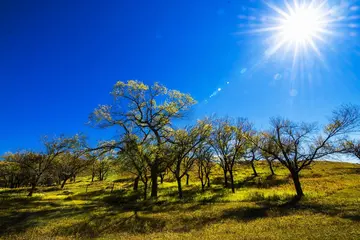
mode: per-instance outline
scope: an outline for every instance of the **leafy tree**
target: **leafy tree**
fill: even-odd
[[[320,159],[331,154],[343,151],[342,144],[347,138],[347,134],[359,131],[360,121],[360,111],[358,107],[350,105],[345,105],[334,111],[327,125],[325,125],[321,133],[318,129],[317,124],[301,123],[296,123],[286,119],[278,118],[271,119],[271,129],[263,134],[262,140],[260,141],[259,148],[277,160],[289,170],[291,174],[297,194],[295,199],[298,200],[304,195],[299,178],[300,171],[311,164],[315,160]],[[268,144],[275,147],[269,149]]]
[[[0,159],[0,186],[5,188],[9,187],[10,188],[14,188],[19,187],[25,183],[27,179],[26,176],[20,167],[16,162],[8,161],[1,161]]]
[[[161,166],[166,159],[163,153],[164,147],[168,141],[172,120],[182,118],[195,102],[191,96],[175,90],[169,90],[164,86],[157,83],[151,86],[149,86],[139,81],[130,80],[126,82],[119,81],[115,84],[112,93],[115,102],[111,105],[103,105],[98,107],[91,116],[91,121],[96,125],[102,127],[120,126],[123,132],[138,135],[141,140],[145,136],[154,148],[154,156],[148,164],[151,170],[151,180],[152,184],[151,197],[157,197],[158,191],[158,177],[161,171]]]

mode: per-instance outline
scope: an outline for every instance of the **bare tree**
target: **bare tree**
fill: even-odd
[[[347,153],[352,155],[356,157],[360,160],[360,140],[353,140],[351,141],[345,141],[343,145],[343,153]]]
[[[350,105],[342,105],[339,109],[335,110],[327,125],[325,125],[321,133],[318,129],[317,124],[297,123],[281,118],[273,118],[271,121],[271,129],[264,133],[259,145],[262,150],[277,160],[290,171],[296,191],[296,199],[298,200],[304,195],[299,178],[300,171],[311,164],[315,160],[320,159],[331,154],[343,151],[342,143],[347,139],[347,134],[359,131],[360,111],[358,107]],[[269,142],[276,146],[274,149],[264,147],[267,142]]]
[[[140,180],[144,186],[144,190],[143,195],[145,201],[147,198],[147,191],[149,183],[149,177],[151,173],[151,170],[148,163],[149,163],[154,155],[152,150],[152,146],[147,143],[145,138],[143,141],[139,141],[138,137],[135,135],[128,135],[124,137],[126,137],[126,141],[124,141],[124,146],[119,153],[119,158],[122,168],[122,169],[135,175],[134,190],[138,190],[138,181]]]
[[[184,176],[187,176],[187,185],[188,183],[189,175],[188,173],[194,163],[195,159],[195,154],[199,145],[210,135],[211,125],[204,121],[199,121],[198,125],[189,128],[181,129],[174,131],[174,137],[171,144],[169,144],[170,152],[171,163],[168,169],[173,173],[178,185],[178,190],[179,198],[183,198],[183,194],[181,181]]]
[[[101,181],[105,180],[105,179],[109,173],[109,172],[111,168],[111,161],[110,157],[105,156],[103,157],[98,158],[97,168],[98,180]]]
[[[62,181],[61,188],[64,188],[66,181],[73,177],[73,178],[88,167],[89,166],[93,164],[92,159],[85,158],[83,155],[83,152],[66,152],[57,158],[55,166],[60,176],[59,176]]]
[[[18,163],[21,167],[26,170],[30,178],[30,183],[31,187],[28,194],[29,198],[33,193],[39,182],[45,173],[50,170],[54,162],[57,157],[70,149],[83,139],[83,136],[79,135],[75,135],[74,137],[67,138],[63,136],[50,140],[46,137],[42,138],[46,149],[44,153],[26,152],[21,152],[14,155],[12,154],[6,156],[6,158],[13,161]]]
[[[273,162],[276,160],[274,156],[276,156],[281,153],[281,152],[278,146],[274,144],[274,142],[268,139],[263,139],[265,138],[262,139],[261,148],[259,148],[261,156],[265,159],[268,164],[271,174],[271,176],[274,176],[275,174],[273,166]],[[254,143],[257,144],[259,147],[259,140],[261,139],[256,139],[258,140]],[[257,136],[264,136],[263,133],[261,133]],[[276,154],[269,154],[269,152],[272,152]]]
[[[205,186],[210,187],[210,177],[211,171],[214,165],[213,158],[213,153],[210,145],[206,144],[207,143],[202,143],[196,152],[196,158],[198,170],[198,177],[201,183],[201,187],[203,192],[205,191]]]
[[[249,133],[249,138],[253,138],[252,139],[251,141],[248,141],[248,147],[244,156],[244,157],[250,164],[253,171],[253,174],[255,177],[259,175],[258,174],[255,167],[255,161],[257,161],[261,159],[261,153],[257,143],[259,139],[258,135],[254,132],[250,133],[252,134]]]
[[[235,192],[234,178],[233,174],[235,164],[237,160],[244,157],[247,148],[248,140],[248,133],[250,135],[251,125],[246,119],[240,118],[235,121],[229,118],[221,118],[215,120],[213,124],[213,130],[210,142],[217,156],[220,160],[220,166],[222,167],[224,174],[225,186],[227,186],[227,173],[229,173],[230,177],[231,188],[233,193]]]

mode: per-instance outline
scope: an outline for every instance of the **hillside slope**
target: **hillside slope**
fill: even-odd
[[[291,199],[294,194],[294,188],[286,170],[279,166],[275,167],[276,177],[270,177],[266,162],[258,162],[256,166],[259,173],[259,177],[253,178],[250,166],[244,165],[239,167],[236,172],[237,189],[234,195],[230,189],[223,189],[221,171],[217,171],[213,174],[211,188],[204,193],[200,192],[200,185],[195,172],[191,174],[189,187],[184,184],[184,200],[177,200],[176,184],[168,175],[160,186],[160,195],[157,201],[143,201],[141,189],[137,192],[132,191],[132,177],[113,173],[106,181],[90,183],[90,177],[79,177],[76,183],[68,183],[62,191],[57,187],[41,187],[32,198],[26,198],[26,189],[0,189],[0,237],[6,239],[76,239],[80,238],[121,239],[268,239],[360,239],[360,165],[347,163],[317,162],[310,168],[302,171],[301,180],[306,197],[295,206],[283,204]]]

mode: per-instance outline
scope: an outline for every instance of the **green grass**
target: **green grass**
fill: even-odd
[[[143,201],[141,189],[137,192],[132,191],[132,179],[128,176],[120,176],[113,173],[105,182],[95,182],[90,185],[90,177],[78,177],[77,183],[68,183],[62,191],[56,187],[39,188],[32,198],[26,197],[26,189],[0,189],[0,237],[6,239],[77,239],[81,238],[118,239],[288,239],[360,239],[360,166],[356,164],[328,162],[317,162],[309,169],[305,169],[300,176],[305,196],[296,206],[283,205],[294,196],[294,188],[286,170],[279,166],[275,167],[276,177],[270,178],[266,162],[260,162],[256,165],[260,176],[255,178],[251,177],[252,172],[249,166],[239,166],[236,172],[236,193],[232,195],[231,190],[222,188],[222,173],[218,170],[212,177],[212,187],[202,194],[200,190],[200,185],[195,173],[191,174],[189,187],[184,185],[184,200],[178,200],[176,183],[167,176],[164,183],[160,185],[159,197],[157,201]],[[115,184],[114,190],[111,194],[111,187],[114,180]]]

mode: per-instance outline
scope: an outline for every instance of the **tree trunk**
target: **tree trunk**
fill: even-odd
[[[31,186],[31,188],[27,196],[30,197],[32,196],[34,191],[35,191],[36,185],[36,183],[32,183]]]
[[[68,180],[68,178],[64,178],[64,179],[61,185],[61,189],[63,189],[67,180]]]
[[[151,197],[153,198],[157,198],[158,192],[158,164],[155,163],[151,168],[151,182],[152,180],[151,189]]]
[[[92,173],[92,177],[91,182],[93,182],[94,181],[95,173]]]
[[[189,177],[190,177],[188,173],[186,173],[186,184],[188,187],[189,183]]]
[[[183,195],[181,183],[181,178],[180,177],[176,177],[178,188],[179,199],[182,199]]]
[[[232,193],[235,193],[234,181],[233,174],[232,170],[229,170],[230,176],[231,185]]]
[[[100,181],[104,180],[102,178],[102,171],[100,166],[99,173],[99,181]]]
[[[163,184],[164,176],[166,174],[160,174],[160,183]]]
[[[148,186],[147,182],[148,181],[144,182],[144,193],[143,194],[144,200],[147,200],[147,190]]]
[[[210,189],[210,179],[208,175],[207,178],[207,185]]]
[[[139,176],[137,176],[134,180],[133,190],[136,191],[138,190],[139,178]]]
[[[251,166],[253,171],[253,175],[256,176],[258,176],[257,171],[256,172],[254,161],[251,161]]]
[[[224,173],[224,186],[227,187],[228,187],[228,182],[227,173],[227,169],[225,168],[223,169]]]
[[[271,172],[271,175],[275,175],[272,164],[272,161],[268,160],[269,167]]]
[[[296,194],[296,199],[299,200],[304,196],[303,192],[299,178],[299,175],[297,171],[292,171],[291,174],[295,187],[297,195]]]

